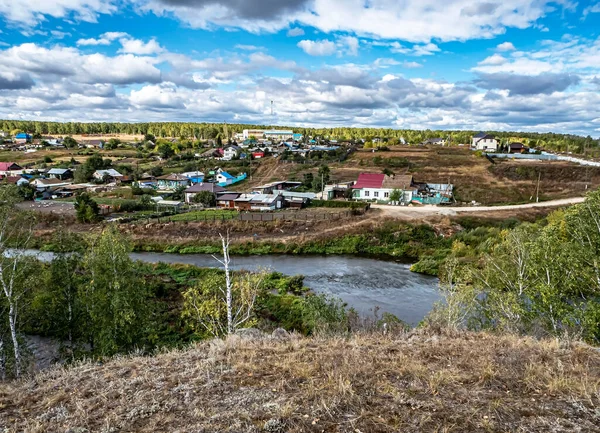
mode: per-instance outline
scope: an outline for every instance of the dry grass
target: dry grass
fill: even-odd
[[[225,341],[206,342],[184,351],[175,351],[152,357],[132,357],[111,360],[102,365],[90,363],[66,369],[55,369],[23,382],[0,385],[0,427],[10,432],[104,432],[115,431],[158,432],[486,432],[600,432],[600,352],[579,343],[564,348],[558,342],[470,333],[439,336],[420,331],[395,336],[356,335],[350,338],[291,338],[282,340],[242,340],[238,336]]]

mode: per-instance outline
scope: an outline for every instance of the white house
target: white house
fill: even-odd
[[[230,145],[232,146],[227,146],[224,150],[223,156],[222,160],[230,160],[234,159],[238,157],[242,149],[238,146],[234,145]]]
[[[260,139],[264,137],[264,130],[252,129],[245,129],[244,131],[243,129],[242,137],[244,140],[249,139],[253,135],[256,139]]]
[[[488,151],[497,151],[498,147],[498,142],[493,135],[488,134],[481,132],[473,137],[472,144],[472,148],[479,150]]]
[[[0,138],[6,138],[10,136],[10,133],[9,133],[5,131],[0,131]]]
[[[284,140],[293,139],[294,133],[293,131],[289,130],[267,130],[263,132],[266,139],[275,140],[279,140],[283,141]]]
[[[400,201],[406,202],[410,202],[417,190],[413,183],[413,177],[409,175],[388,176],[383,174],[373,173],[361,173],[358,178],[357,182],[352,186],[353,192],[353,198],[361,200],[389,201],[392,191],[396,189],[403,192]]]
[[[107,169],[105,170],[98,170],[93,173],[93,177],[98,180],[104,180],[106,176],[111,179],[109,180],[111,181],[120,180],[124,176],[114,169]]]

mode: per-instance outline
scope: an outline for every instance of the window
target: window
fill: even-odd
[[[370,193],[369,191],[364,191],[364,195],[365,197],[369,197]]]
[[[377,197],[375,198],[379,197],[379,192],[374,192],[374,197]]]
[[[384,198],[389,198],[389,192],[384,192]]]

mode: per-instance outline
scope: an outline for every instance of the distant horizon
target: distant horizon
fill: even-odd
[[[213,123],[268,124],[318,128],[345,127],[420,130],[518,131],[600,137],[600,0],[446,0],[168,0],[6,0],[0,3],[0,118],[65,122],[116,122],[196,122],[200,119]]]

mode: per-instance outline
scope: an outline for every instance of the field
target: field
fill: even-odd
[[[354,432],[598,432],[600,423],[600,353],[584,344],[465,332],[438,334],[426,328],[405,333],[361,334],[352,336],[304,338],[288,334],[234,336],[224,341],[207,341],[187,349],[143,357],[135,356],[54,368],[25,381],[0,384],[0,424],[5,432],[78,432],[95,431],[178,432]]]

